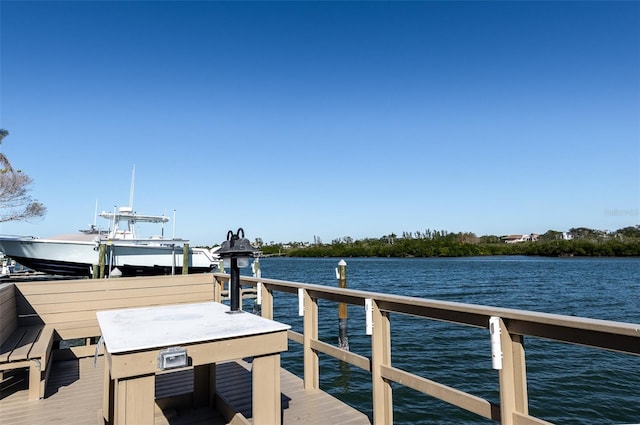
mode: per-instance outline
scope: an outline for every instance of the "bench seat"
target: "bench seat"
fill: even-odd
[[[35,325],[29,326],[17,327],[0,346],[0,372],[24,368],[29,368],[29,400],[37,400],[44,397],[46,382],[50,368],[51,354],[54,338],[54,327],[47,325]]]
[[[145,307],[157,305],[205,302],[213,300],[213,274],[194,274],[192,275],[162,276],[92,280],[80,279],[53,281],[18,282],[0,286],[0,378],[3,371],[24,368],[29,368],[29,400],[43,398],[53,352],[56,359],[88,357],[96,354],[96,341],[101,334],[96,315],[97,311],[115,309]],[[59,343],[72,341],[60,348]],[[76,340],[84,340],[79,346]]]

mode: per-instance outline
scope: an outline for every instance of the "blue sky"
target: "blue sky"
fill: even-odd
[[[243,227],[247,237],[279,242],[373,237],[432,229],[501,235],[585,227],[613,230],[640,223],[640,2],[179,2],[7,1],[0,1],[0,127],[11,132],[1,146],[3,154],[34,179],[31,195],[49,208],[46,218],[28,223],[2,223],[0,233],[46,236],[73,232],[94,222],[94,212],[128,204],[132,169],[136,167],[134,209],[144,214],[176,214],[175,235],[198,245],[213,245],[225,239],[227,230]],[[172,236],[174,223],[164,233]]]

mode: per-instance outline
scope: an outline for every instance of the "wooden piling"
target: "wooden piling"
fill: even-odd
[[[100,244],[99,249],[99,278],[102,279],[105,277],[105,269],[106,249],[106,245],[104,244]]]
[[[182,274],[184,275],[189,273],[189,269],[188,271],[190,260],[189,255],[189,245],[190,244],[186,243],[183,246],[183,255]]]
[[[338,305],[338,317],[339,329],[338,346],[342,349],[349,350],[348,335],[348,325],[347,327],[348,312],[346,303],[340,302]],[[340,288],[347,288],[346,268],[347,264],[343,259],[338,263],[337,274]]]

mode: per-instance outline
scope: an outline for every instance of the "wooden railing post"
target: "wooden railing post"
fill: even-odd
[[[273,320],[273,292],[267,285],[263,283],[260,287],[261,295],[261,313],[262,317]]]
[[[318,340],[318,309],[317,300],[312,298],[306,290],[303,290],[304,304],[303,339],[304,367],[304,386],[305,390],[314,389],[319,389],[319,355],[311,348],[311,340]]]
[[[524,341],[524,337],[522,335],[512,334],[512,350],[514,369],[515,405],[517,411],[528,416],[528,394],[527,389],[526,366]]]
[[[218,303],[222,302],[222,292],[224,288],[224,284],[225,280],[221,278],[214,276],[213,289],[213,301],[218,302]]]
[[[390,322],[388,313],[379,309],[377,301],[373,300],[372,307],[373,330],[372,337],[372,356],[371,360],[372,376],[373,404],[373,425],[393,425],[393,411],[392,390],[391,383],[386,380],[382,377],[381,365],[391,366],[391,351]]]
[[[526,336],[544,338],[563,343],[575,343],[640,356],[638,325],[509,309],[499,309],[495,307],[452,303],[423,299],[331,288],[326,286],[267,279],[261,281],[263,285],[263,316],[272,318],[274,305],[273,291],[289,294],[299,293],[300,310],[304,313],[303,334],[289,330],[289,340],[303,344],[305,389],[317,389],[319,385],[319,354],[322,353],[372,372],[373,420],[376,424],[393,424],[393,404],[392,383],[397,383],[433,397],[485,418],[511,425],[551,425],[551,423],[529,415],[524,340]],[[416,316],[425,319],[442,320],[465,326],[477,326],[488,319],[491,341],[493,368],[499,369],[500,403],[495,403],[395,367],[391,363],[390,315],[393,314]],[[367,335],[371,335],[371,359],[338,348],[318,340],[318,304],[319,299],[365,306]],[[218,283],[228,280],[228,275],[216,274]]]
[[[500,332],[501,330],[500,338],[502,350],[502,368],[499,372],[500,396],[501,424],[506,425],[510,425],[514,424],[513,413],[516,412],[524,414],[528,414],[528,401],[526,383],[526,368],[524,352],[523,337],[520,335],[511,335],[508,330],[503,320],[499,318]]]

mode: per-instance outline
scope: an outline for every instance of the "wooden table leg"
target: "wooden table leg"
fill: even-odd
[[[206,406],[211,407],[215,405],[216,382],[216,364],[207,364],[194,367],[194,394],[193,401],[194,407],[204,407]]]
[[[150,424],[154,424],[155,406],[155,374],[149,374],[130,378],[120,379],[115,381],[114,399],[114,414],[115,420],[114,425],[129,425]]]
[[[280,354],[273,354],[253,358],[252,383],[253,407],[253,425],[281,425],[281,396],[280,373]]]
[[[102,413],[105,424],[112,424],[114,419],[113,401],[114,399],[114,384],[111,378],[109,367],[107,360],[105,358],[104,367],[103,396],[103,404]]]

